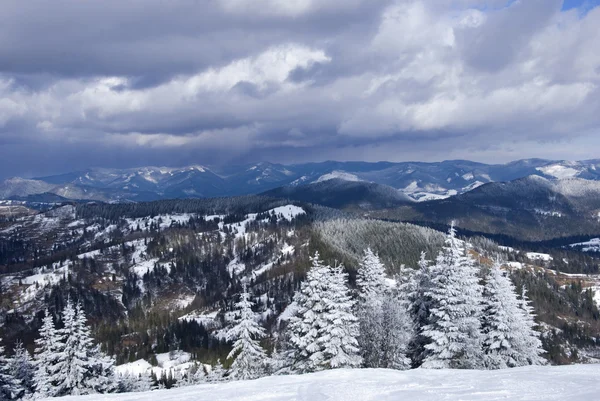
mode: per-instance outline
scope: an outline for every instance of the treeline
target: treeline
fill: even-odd
[[[347,219],[334,219],[315,223],[315,230],[318,236],[315,240],[324,244],[323,248],[319,249],[325,259],[332,260],[336,259],[342,261],[347,267],[352,269],[356,268],[364,250],[370,248],[376,251],[391,273],[396,273],[400,271],[402,265],[411,266],[416,266],[422,251],[430,255],[437,254],[444,241],[444,236],[441,232],[407,223],[395,223],[378,220],[360,219]]]
[[[226,214],[245,214],[264,211],[290,203],[283,200],[260,196],[250,195],[246,196],[198,199],[182,199],[164,200],[151,202],[107,204],[103,203],[95,203],[77,204],[76,209],[77,217],[85,219],[99,217],[112,221],[117,221],[124,218],[139,218],[148,216],[152,217],[163,214],[191,213],[203,215]]]
[[[350,291],[347,274],[341,265],[330,266],[321,261],[318,252],[312,259],[312,264],[286,313],[285,323],[276,343],[276,347],[269,357],[260,342],[267,336],[252,309],[254,304],[247,290],[243,290],[236,307],[237,315],[226,337],[234,345],[228,357],[232,362],[225,374],[226,379],[252,379],[272,374],[308,373],[327,369],[364,367],[372,368],[408,369],[413,368],[496,369],[545,364],[544,354],[531,307],[524,293],[519,294],[513,283],[497,263],[489,269],[478,265],[468,245],[457,238],[452,229],[435,261],[431,263],[422,255],[418,269],[407,271],[390,281],[378,256],[368,248],[359,266],[356,280],[357,291]]]

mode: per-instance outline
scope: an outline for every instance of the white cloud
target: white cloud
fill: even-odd
[[[247,82],[255,85],[262,89],[266,88],[270,84],[283,85],[291,71],[297,68],[306,68],[311,66],[315,63],[325,63],[332,60],[321,50],[315,50],[302,46],[289,44],[269,49],[258,56],[235,61],[224,67],[215,69],[212,68],[195,76],[174,82],[173,85],[181,85],[185,88],[182,93],[195,95],[204,92],[226,91],[232,88],[238,83]]]

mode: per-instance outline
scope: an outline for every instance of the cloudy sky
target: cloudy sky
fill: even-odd
[[[52,0],[4,0],[0,12],[0,177],[50,174],[89,167],[243,163],[263,160],[286,163],[326,160],[439,160],[461,158],[494,163],[529,157],[577,159],[600,158],[600,0],[243,0]]]

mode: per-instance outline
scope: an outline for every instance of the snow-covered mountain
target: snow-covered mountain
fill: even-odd
[[[540,241],[553,238],[594,233],[600,232],[600,181],[593,181],[580,178],[550,179],[537,175],[533,175],[512,181],[489,183],[451,198],[411,204],[403,208],[378,212],[377,216],[412,221],[424,221],[441,224],[447,224],[454,219],[458,226],[474,231],[492,234],[501,234],[523,239]]]
[[[390,208],[412,203],[415,201],[402,191],[386,185],[362,181],[355,178],[337,174],[326,174],[313,183],[299,186],[291,185],[278,188],[262,193],[267,196],[311,203],[340,209],[357,208],[366,210],[375,209]]]
[[[16,196],[27,196],[51,191],[55,186],[44,181],[19,178],[19,176],[5,180],[0,186],[0,199],[7,199]]]
[[[298,186],[335,179],[358,182],[362,181],[385,185],[399,190],[417,201],[442,199],[467,192],[491,182],[510,181],[528,176],[535,175],[549,179],[577,178],[596,181],[600,179],[600,161],[553,161],[538,159],[529,159],[498,165],[493,165],[459,160],[434,163],[410,162],[397,163],[337,162],[333,161],[288,165],[264,162],[250,165],[211,167],[196,165],[179,168],[163,167],[146,167],[127,169],[92,169],[64,174],[30,179],[12,178],[0,183],[0,199],[19,198],[46,193],[56,194],[69,199],[87,199],[107,201],[142,201],[171,198],[210,197],[254,194],[289,185]]]

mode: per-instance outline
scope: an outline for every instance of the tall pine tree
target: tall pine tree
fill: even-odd
[[[404,279],[400,290],[406,297],[408,304],[409,313],[413,323],[414,335],[410,341],[408,347],[408,355],[411,360],[412,367],[418,367],[422,364],[426,354],[425,346],[430,342],[429,338],[422,334],[422,328],[428,324],[430,313],[431,300],[429,294],[431,287],[432,273],[431,262],[426,259],[426,254],[422,251],[419,263],[419,269],[411,273]]]
[[[352,312],[353,303],[347,285],[347,276],[340,265],[333,269],[319,260],[319,256],[316,252],[312,260],[312,265],[300,289],[294,296],[294,301],[296,313],[290,320],[288,328],[291,349],[290,356],[293,360],[292,365],[292,370],[299,373],[312,372],[327,369],[343,367],[354,367],[360,364],[361,359],[358,353],[358,324],[356,316]]]
[[[359,320],[359,343],[364,366],[370,368],[377,368],[382,367],[382,357],[381,339],[383,335],[383,304],[385,289],[385,269],[378,256],[372,252],[368,247],[358,268],[356,281],[358,292],[358,301],[356,309],[356,313]]]
[[[322,365],[326,368],[354,368],[360,366],[362,359],[359,354],[358,340],[359,328],[358,320],[353,313],[354,302],[350,296],[347,284],[347,275],[340,264],[331,269],[328,289],[325,300],[326,308],[324,315],[325,325],[321,330],[318,342],[322,345],[323,355]]]
[[[500,264],[496,262],[487,275],[484,290],[483,339],[483,347],[487,369],[498,369],[522,366],[546,364],[541,355],[543,351],[538,332],[534,330],[535,323],[531,309],[528,304],[525,296],[519,298],[512,282],[500,268]]]
[[[23,390],[21,386],[21,382],[17,379],[16,379],[11,370],[12,358],[7,357],[4,352],[4,347],[0,345],[0,401],[6,401],[18,398],[22,394]]]
[[[14,350],[14,355],[10,362],[10,368],[13,377],[20,381],[22,390],[19,397],[29,397],[34,391],[34,381],[35,369],[30,354],[23,346],[22,342],[18,341],[16,344]]]
[[[361,262],[357,274],[358,299],[356,311],[359,322],[359,344],[364,366],[370,368],[406,369],[411,366],[406,356],[408,342],[412,336],[412,323],[408,316],[406,303],[401,300],[398,293],[386,284],[385,268],[378,256],[369,249],[367,249]]]
[[[98,346],[94,345],[90,330],[86,323],[85,314],[80,304],[75,307],[69,298],[62,313],[63,328],[58,332],[62,341],[59,344],[54,370],[55,374],[52,382],[54,389],[54,396],[77,395],[112,392],[117,390],[118,384],[113,372],[114,362],[109,358],[102,354]]]
[[[357,272],[356,283],[360,301],[366,301],[370,299],[380,299],[386,290],[385,283],[386,274],[385,273],[385,267],[378,256],[369,247],[365,251]]]
[[[323,343],[319,340],[326,325],[325,314],[329,305],[327,299],[331,274],[329,266],[324,265],[316,251],[315,256],[311,258],[312,265],[307,274],[306,278],[301,284],[300,290],[294,294],[294,305],[296,309],[296,313],[291,319],[288,327],[290,352],[292,371],[299,373],[313,372],[324,369],[324,363]]]
[[[501,271],[500,266],[496,263],[490,270],[486,278],[484,289],[483,340],[483,347],[486,359],[486,367],[490,369],[499,369],[517,366],[518,353],[522,351],[516,347],[522,332],[522,321],[520,308],[513,284]]]
[[[425,357],[421,367],[439,369],[447,368],[460,369],[475,369],[483,367],[483,360],[481,342],[482,287],[479,283],[478,272],[474,260],[468,252],[465,244],[457,238],[455,230],[451,227],[444,245],[437,258],[436,263],[432,268],[431,287],[424,295],[430,299],[429,316],[427,323],[422,329],[422,335],[429,341],[425,346]]]
[[[35,397],[40,398],[53,397],[57,395],[57,384],[60,383],[58,373],[61,364],[64,348],[62,337],[55,327],[54,321],[48,310],[46,310],[42,326],[39,332],[39,338],[35,340],[36,345],[34,362],[35,372],[34,379]]]
[[[244,288],[239,301],[235,306],[239,314],[236,323],[227,333],[227,337],[228,341],[233,341],[233,347],[227,358],[233,360],[229,375],[233,380],[247,380],[259,378],[264,375],[266,366],[267,356],[264,350],[258,341],[265,337],[265,330],[256,322],[256,318],[252,309],[253,303],[249,292]]]
[[[540,333],[535,330],[536,325],[534,312],[532,307],[526,294],[526,289],[524,288],[519,300],[519,304],[521,312],[520,316],[521,316],[523,322],[520,340],[517,347],[522,350],[517,360],[517,366],[538,365],[544,365],[548,362],[541,356],[546,352],[542,347],[542,343],[540,339]]]

